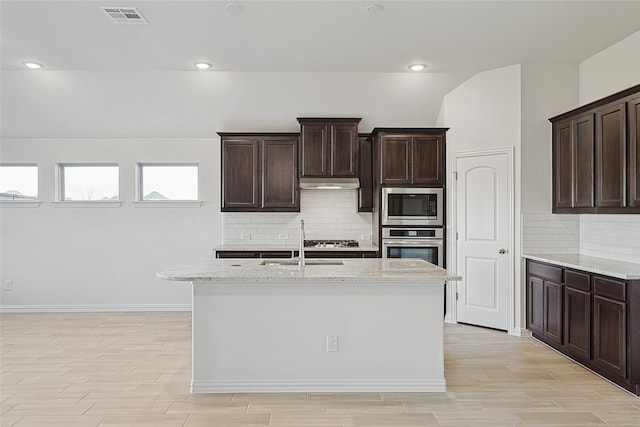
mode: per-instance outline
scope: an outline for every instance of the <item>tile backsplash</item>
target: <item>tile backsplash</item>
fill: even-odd
[[[624,261],[640,263],[640,215],[630,214],[626,215],[580,215],[580,253],[585,255],[596,256]]]
[[[268,244],[297,245],[299,240],[299,223],[301,219],[305,222],[306,239],[339,239],[370,240],[372,231],[372,218],[371,213],[358,213],[357,208],[357,190],[304,190],[300,192],[301,212],[286,212],[236,213],[223,213],[223,244],[234,244],[251,245]]]
[[[553,214],[539,215],[523,215],[523,229],[522,246],[524,254],[557,253],[574,253],[631,262],[640,263],[640,215],[585,215],[563,215]]]
[[[579,219],[578,215],[534,214],[522,215],[522,250],[524,254],[559,253],[578,253],[579,249],[580,227]]]

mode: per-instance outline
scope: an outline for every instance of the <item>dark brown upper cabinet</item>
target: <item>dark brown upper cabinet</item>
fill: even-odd
[[[379,181],[382,186],[406,186],[439,187],[444,186],[445,142],[446,128],[375,128],[373,132],[379,154]]]
[[[596,173],[596,207],[626,207],[626,130],[625,103],[621,102],[601,107],[596,110],[596,153],[595,157]]]
[[[553,213],[640,213],[640,177],[638,177],[640,120],[640,84],[633,87],[550,119],[552,123],[553,167]]]
[[[373,144],[371,136],[368,134],[360,134],[358,138],[359,140],[359,161],[358,166],[360,186],[358,190],[358,212],[373,212],[373,206]]]
[[[298,148],[298,133],[217,133],[221,136],[222,182],[222,212],[293,211],[300,211],[297,164]]]
[[[572,208],[579,207],[588,208],[594,206],[594,122],[593,113],[589,112],[578,117],[558,122],[554,127],[553,150],[555,162],[553,166],[554,182],[553,194],[555,206],[559,208]]]
[[[298,118],[301,128],[300,159],[300,177],[349,177],[354,178],[358,176],[358,149],[359,145],[358,132],[358,124],[362,118]]]
[[[640,207],[640,120],[640,95],[631,98],[627,101],[628,125],[628,139],[629,143],[628,170],[627,169],[628,177],[627,181],[628,193],[628,205],[631,207]]]

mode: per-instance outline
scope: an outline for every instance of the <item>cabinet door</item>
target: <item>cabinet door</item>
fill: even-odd
[[[357,124],[338,124],[329,126],[331,135],[330,142],[330,176],[335,177],[357,177],[358,143]]]
[[[401,185],[410,183],[410,166],[411,136],[384,136],[381,140],[380,154],[381,160],[381,184],[388,185]]]
[[[626,175],[626,133],[625,102],[604,107],[596,112],[596,154],[595,158],[596,168],[596,207],[625,207],[626,191],[625,185]]]
[[[574,146],[572,140],[572,120],[568,120],[554,124],[554,130],[553,175],[554,184],[553,189],[553,209],[555,213],[556,208],[572,208],[574,203],[573,186],[574,169],[573,154]]]
[[[528,325],[531,331],[534,332],[543,333],[544,315],[544,289],[543,280],[534,276],[529,276],[528,283]]]
[[[428,186],[442,186],[443,180],[443,141],[441,136],[415,136],[412,141],[411,184],[420,184]]]
[[[270,208],[280,210],[299,210],[299,197],[297,165],[297,140],[285,139],[281,140],[263,140],[262,195],[262,207],[268,209]]]
[[[587,114],[572,121],[573,140],[575,148],[573,184],[574,192],[574,203],[573,207],[580,208],[587,208],[594,207],[594,125],[593,114]]]
[[[575,356],[585,360],[589,360],[591,356],[591,293],[565,286],[564,292],[564,328],[565,346],[566,350]]]
[[[543,291],[544,305],[543,334],[552,341],[558,344],[562,344],[562,336],[563,318],[562,314],[563,304],[563,285],[549,281],[544,281]]]
[[[626,308],[624,302],[615,301],[595,294],[593,303],[594,311],[594,360],[597,366],[604,370],[623,378],[627,378],[626,359]]]
[[[235,140],[222,140],[222,211],[245,210],[254,210],[260,208],[260,172],[259,141],[252,139],[239,139]]]
[[[301,168],[300,173],[302,177],[326,177],[329,173],[329,159],[328,134],[329,126],[322,124],[303,124],[301,127],[301,142],[300,146]]]
[[[358,191],[358,212],[371,212],[373,209],[373,160],[372,139],[369,137],[363,136],[359,138],[359,163],[358,167],[359,173],[360,187]]]
[[[629,194],[628,201],[629,206],[640,207],[640,96],[634,98],[627,102],[628,119],[629,129],[629,157],[627,177],[628,193]]]

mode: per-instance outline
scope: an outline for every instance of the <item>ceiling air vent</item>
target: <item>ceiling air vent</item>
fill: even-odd
[[[114,23],[121,24],[148,24],[148,22],[136,8],[126,7],[100,7],[111,19]]]

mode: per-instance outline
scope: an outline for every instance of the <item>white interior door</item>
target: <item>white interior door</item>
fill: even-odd
[[[457,173],[456,192],[457,271],[464,279],[457,284],[457,298],[456,309],[457,321],[504,330],[508,329],[510,291],[513,267],[511,242],[513,222],[511,205],[512,193],[512,181],[510,152],[500,152],[456,157],[454,166]]]

